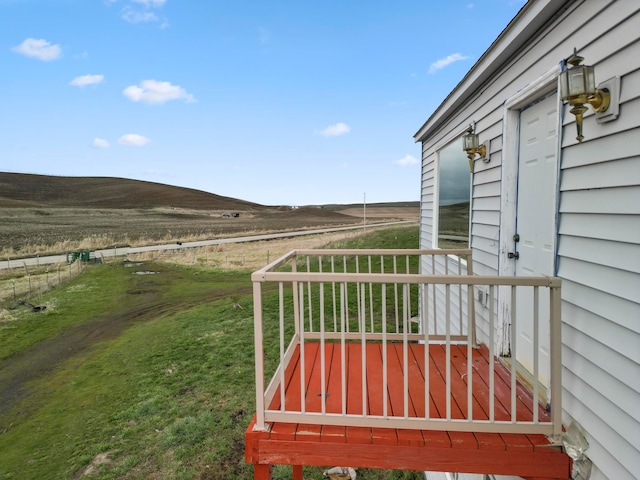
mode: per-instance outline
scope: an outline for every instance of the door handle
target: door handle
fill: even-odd
[[[508,256],[509,259],[515,259],[515,260],[519,259],[519,252],[508,252],[507,256]]]

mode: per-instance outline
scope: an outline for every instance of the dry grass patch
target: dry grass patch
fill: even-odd
[[[287,238],[241,243],[230,243],[162,252],[147,252],[128,256],[130,261],[141,261],[150,260],[189,265],[200,265],[229,270],[257,270],[285,254],[296,249],[309,249],[320,248],[329,243],[345,241],[364,234],[362,230],[355,230]]]

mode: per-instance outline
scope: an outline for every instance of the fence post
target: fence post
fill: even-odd
[[[31,276],[28,274],[27,274],[29,286],[29,294],[31,297],[32,293]]]
[[[16,300],[16,291],[15,280],[12,280],[13,287],[13,291],[14,303]]]

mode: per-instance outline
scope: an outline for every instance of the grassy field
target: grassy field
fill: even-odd
[[[251,479],[252,468],[244,464],[244,432],[254,411],[252,300],[249,268],[232,270],[199,265],[180,265],[164,262],[142,260],[106,265],[93,265],[63,286],[42,295],[38,300],[49,307],[40,314],[27,309],[10,310],[0,318],[0,479],[46,478],[63,479],[93,478],[100,479]],[[418,248],[418,227],[372,231],[363,236],[340,240],[340,247]],[[417,472],[395,472],[360,469],[358,479],[421,479]],[[265,327],[267,352],[277,350],[276,328]],[[265,297],[265,310],[277,311],[277,293]],[[274,469],[274,479],[291,478],[288,466]],[[305,469],[305,479],[323,478],[319,467]]]

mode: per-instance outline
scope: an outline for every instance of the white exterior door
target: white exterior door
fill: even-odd
[[[515,272],[516,276],[553,276],[556,246],[557,190],[558,113],[557,108],[557,97],[555,93],[522,109],[520,113],[520,128],[518,154],[518,175],[516,231],[519,239],[514,245],[518,255]],[[511,346],[517,361],[532,374],[534,373],[534,348],[537,342],[538,360],[538,380],[548,387],[550,374],[549,349],[549,315],[548,308],[539,308],[538,339],[534,339],[534,303],[531,289],[517,289],[516,304],[515,346]],[[544,289],[540,289],[540,306],[548,305],[548,292]]]

